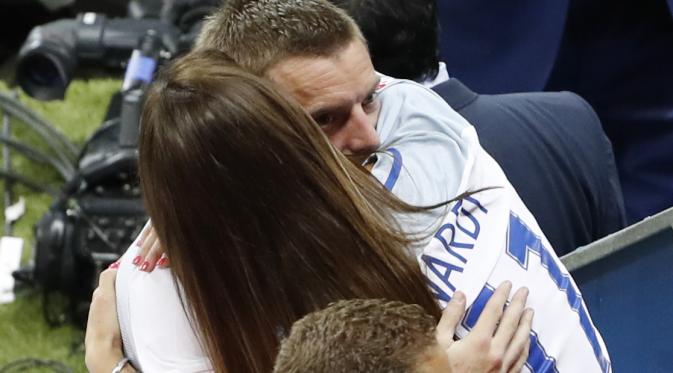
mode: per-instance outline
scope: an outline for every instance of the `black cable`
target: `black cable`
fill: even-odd
[[[58,196],[58,192],[52,188],[48,186],[44,185],[20,175],[13,172],[9,171],[0,170],[0,177],[16,182],[23,184],[29,188],[39,192],[51,194],[54,198]]]
[[[13,193],[13,183],[9,180],[5,180],[3,198],[5,208],[12,205]],[[6,171],[11,171],[11,153],[8,144],[6,144],[2,147],[3,169]],[[10,116],[3,112],[2,119],[2,137],[11,137],[11,129]],[[5,219],[5,223],[4,232],[6,236],[12,236],[12,228],[13,222],[9,219]]]
[[[65,180],[71,179],[75,172],[74,170],[74,166],[70,164],[65,164],[50,156],[33,148],[28,145],[0,134],[0,143],[3,143],[12,148],[31,160],[41,164],[47,164],[55,168],[61,177]]]
[[[60,143],[61,147],[57,145],[52,147],[55,150],[60,150],[72,161],[78,152],[78,147],[67,138],[64,134],[59,131],[52,125],[44,119],[38,116],[38,114],[28,108],[16,98],[0,92],[0,104],[10,109],[12,113],[17,113],[16,117],[31,125],[33,129],[42,134],[45,139],[50,141],[55,140]]]
[[[28,372],[32,371],[36,368],[46,368],[58,373],[71,373],[74,371],[63,363],[55,360],[49,360],[33,358],[22,358],[11,362],[0,368],[0,373],[21,372]]]
[[[62,134],[35,114],[13,97],[0,92],[0,107],[5,116],[11,116],[23,122],[31,129],[39,135],[56,154],[55,158],[18,141],[5,134],[0,134],[0,142],[12,148],[28,158],[39,163],[51,165],[61,176],[65,180],[71,180],[75,173],[74,161],[77,154],[77,148]],[[51,188],[39,182],[5,169],[0,171],[0,177],[21,183],[34,190],[57,196],[57,192]]]
[[[7,95],[0,92],[0,105],[4,111],[23,122],[39,135],[63,162],[71,164],[75,161],[78,151],[77,147],[60,132],[47,122],[39,117],[33,112],[22,104],[17,100]]]

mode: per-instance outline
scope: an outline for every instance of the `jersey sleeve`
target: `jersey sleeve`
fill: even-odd
[[[406,202],[419,206],[437,204],[453,198],[464,191],[466,185],[461,183],[472,161],[476,136],[471,125],[451,108],[435,93],[413,82],[397,80],[384,86],[379,92],[381,108],[377,125],[377,131],[382,141],[377,161],[372,170],[373,175],[389,190]]]

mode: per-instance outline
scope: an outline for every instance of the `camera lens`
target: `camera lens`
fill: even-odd
[[[20,68],[17,79],[22,88],[31,96],[40,99],[51,99],[62,98],[66,85],[66,79],[60,71],[59,73],[58,63],[46,55],[41,55],[37,54],[26,58]]]
[[[19,52],[16,74],[16,81],[26,93],[35,98],[45,100],[62,99],[69,83],[77,61],[77,57],[75,53],[76,41],[73,30],[75,23],[71,20],[65,20],[38,27],[32,30]]]
[[[22,58],[17,69],[17,82],[26,93],[35,98],[45,100],[62,99],[70,80],[67,63],[60,58],[56,54],[52,54],[47,51],[37,50]]]

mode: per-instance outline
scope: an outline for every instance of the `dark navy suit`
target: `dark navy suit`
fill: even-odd
[[[440,38],[440,52],[442,61],[446,63],[448,71],[476,91],[483,93],[497,93],[535,91],[543,90],[554,65],[562,39],[569,0],[523,0],[503,1],[481,0],[436,0],[441,29]]]
[[[591,108],[582,98],[570,92],[487,95],[477,95],[456,79],[452,78],[432,88],[454,109],[474,125],[485,150],[495,158],[522,199],[535,217],[559,256],[622,228],[625,224],[624,206],[611,146],[602,129],[598,118]]]
[[[547,90],[552,91],[569,90],[583,96],[596,111],[613,146],[629,221],[634,222],[673,205],[673,16],[673,0],[624,1],[618,0],[519,0],[504,2],[481,0],[438,0],[438,6],[441,28],[441,53],[449,72],[477,91],[483,93],[497,93]]]

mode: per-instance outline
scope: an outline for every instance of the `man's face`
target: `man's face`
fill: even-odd
[[[355,40],[331,57],[291,57],[283,60],[268,70],[267,76],[287,92],[292,94],[321,127],[333,145],[345,154],[366,157],[378,148],[380,141],[375,129],[380,106],[375,96],[375,91],[380,79],[375,72],[367,49],[362,41]]]

